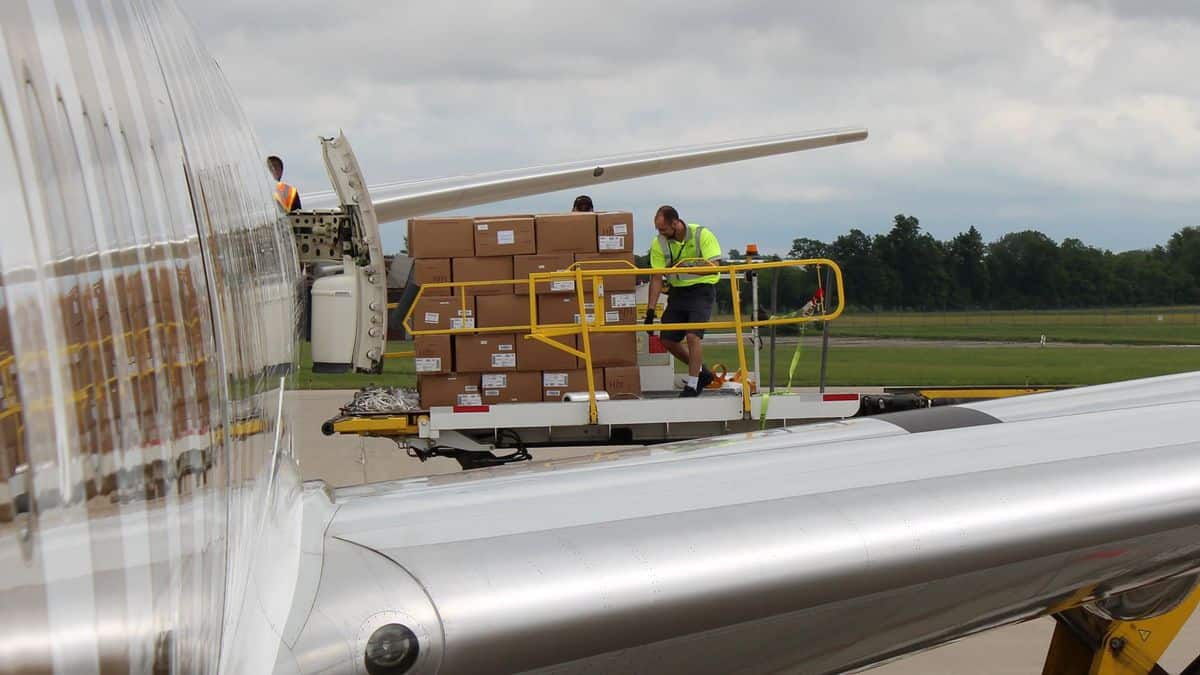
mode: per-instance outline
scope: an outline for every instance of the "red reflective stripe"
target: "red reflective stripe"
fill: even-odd
[[[846,394],[823,394],[823,401],[855,401],[859,399],[859,395],[856,393],[850,393]]]
[[[453,406],[453,413],[468,413],[489,412],[491,406],[485,405],[457,405]]]

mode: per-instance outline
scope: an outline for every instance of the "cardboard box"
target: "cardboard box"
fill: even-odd
[[[427,409],[435,406],[482,405],[482,399],[480,391],[481,376],[476,373],[458,373],[443,375],[429,375],[418,378],[418,385],[420,396],[421,406]]]
[[[414,336],[415,365],[414,369],[416,374],[420,376],[431,374],[447,374],[454,371],[451,346],[451,335],[437,335],[435,336]]]
[[[532,370],[558,369],[565,370],[575,369],[579,366],[578,359],[572,354],[532,339],[526,339],[523,334],[517,334],[516,339],[517,361],[521,368]],[[553,340],[572,348],[577,348],[578,340],[577,336],[557,336]]]
[[[452,280],[450,258],[427,258],[425,259],[417,259],[413,261],[413,267],[414,281],[421,286],[433,283],[447,283]],[[446,296],[452,295],[452,288],[426,288],[421,297]]]
[[[511,332],[479,335],[457,335],[454,340],[456,370],[467,372],[492,372],[515,371],[518,367],[515,336]]]
[[[633,218],[630,212],[600,212],[596,214],[597,243],[596,250],[600,252],[633,252]]]
[[[477,326],[481,328],[494,328],[514,326],[529,326],[530,303],[528,295],[521,296],[513,295],[482,295],[475,298],[476,318]]]
[[[589,335],[593,368],[600,367],[637,366],[636,338],[634,333],[629,333],[595,333]]]
[[[523,255],[514,257],[514,279],[525,281],[514,285],[515,294],[527,296],[529,289],[527,280],[531,273],[566,271],[574,263],[574,256],[569,253],[554,253],[550,254]],[[537,295],[550,294],[575,293],[575,282],[571,279],[562,279],[546,282],[542,282],[537,285]]]
[[[411,315],[411,324],[414,330],[435,330],[475,328],[475,299],[470,297],[462,298],[457,296],[451,297],[433,297],[421,297],[415,305]]]
[[[542,372],[542,401],[557,402],[561,401],[566,394],[572,392],[584,392],[588,391],[587,380],[587,374],[585,369],[575,369],[558,371],[547,370]],[[594,386],[597,391],[604,390],[603,369],[594,368]]]
[[[637,300],[635,292],[611,292],[605,295],[605,306],[606,310],[629,310],[637,320]]]
[[[628,307],[615,309],[606,307],[604,313],[604,323],[607,325],[632,325],[637,323],[636,309]]]
[[[559,253],[592,252],[597,251],[597,222],[595,213],[542,214],[535,217],[537,254]]]
[[[474,222],[474,249],[476,257],[505,256],[532,254],[536,253],[534,219],[530,217],[502,217],[498,218],[476,218]]]
[[[622,367],[609,367],[604,369],[605,390],[611,399],[641,398],[640,369],[636,366],[624,366]]]
[[[578,323],[578,315],[579,307],[577,297],[573,295],[550,295],[538,297],[538,325],[555,324],[571,324]],[[591,304],[591,299],[585,296],[585,309]]]
[[[416,259],[427,258],[442,258],[471,257],[475,255],[475,236],[474,219],[469,218],[418,218],[410,219],[408,225],[408,240],[409,256]]]
[[[577,253],[574,257],[576,262],[584,262],[580,267],[585,271],[603,269],[629,269],[633,267],[634,257],[631,252],[606,252],[602,253]],[[604,285],[605,293],[633,293],[636,288],[636,275],[627,275],[604,277]],[[591,282],[585,282],[587,290],[591,291]]]
[[[523,402],[538,402],[542,400],[542,375],[540,371],[525,372],[485,373],[481,375],[481,388],[483,403],[488,404]]]
[[[456,258],[452,260],[452,277],[456,282],[471,281],[488,281],[509,280],[513,279],[513,262],[510,256],[499,256],[497,257],[471,258]],[[493,284],[478,286],[468,286],[463,289],[466,295],[470,296],[489,295],[509,295],[513,293],[513,288],[511,284]]]

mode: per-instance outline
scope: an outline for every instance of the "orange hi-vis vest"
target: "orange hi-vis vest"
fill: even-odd
[[[278,182],[274,193],[274,197],[276,201],[285,213],[294,210],[298,196],[298,192],[296,188],[282,181]]]

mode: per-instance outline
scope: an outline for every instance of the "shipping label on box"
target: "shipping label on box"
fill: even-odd
[[[513,230],[501,230],[496,232],[496,243],[499,245],[511,245],[515,244],[515,235]]]
[[[432,324],[438,324],[440,321],[440,313],[436,312],[424,312],[424,319],[425,323]]]
[[[562,391],[558,390],[552,390],[548,389],[544,391],[544,396],[550,399],[561,398],[563,395]]]
[[[508,375],[504,373],[489,373],[482,375],[482,385],[484,388],[499,389],[506,388]]]
[[[415,358],[415,373],[436,373],[442,371],[442,359],[438,357]]]
[[[475,329],[475,322],[474,318],[461,318],[455,317],[450,319],[450,328],[455,329]]]
[[[491,354],[491,366],[494,368],[516,368],[517,363],[516,354],[514,353],[505,353],[501,352]]]
[[[574,280],[554,280],[550,282],[550,288],[551,292],[574,291],[575,289],[575,284]]]
[[[608,296],[608,303],[610,307],[614,309],[631,308],[636,308],[636,294],[632,293],[615,293]]]
[[[569,377],[569,373],[566,372],[556,373],[547,372],[543,374],[543,387],[557,387],[564,388],[568,385]]]
[[[607,310],[605,313],[605,322],[609,324],[615,324],[619,322],[621,318],[620,316],[620,312],[616,310]]]
[[[457,396],[457,405],[462,406],[477,406],[482,405],[482,396],[478,393],[474,393],[468,394],[464,393]]]
[[[598,236],[598,247],[599,251],[625,251],[625,235]]]
[[[628,234],[628,225],[624,223],[618,223],[611,225],[611,230],[614,235],[624,235]]]

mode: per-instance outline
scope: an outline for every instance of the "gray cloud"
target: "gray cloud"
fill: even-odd
[[[925,2],[902,3],[684,2],[336,3],[302,0],[281,8],[214,0],[190,11],[249,112],[267,151],[285,155],[290,178],[309,191],[327,188],[314,138],[346,129],[372,182],[476,172],[657,147],[853,124],[867,125],[873,134],[868,143],[609,186],[593,190],[604,207],[632,207],[646,224],[657,203],[673,202],[691,219],[715,226],[728,247],[754,240],[769,249],[785,249],[793,236],[831,237],[853,227],[882,232],[895,212],[915,213],[932,232],[944,238],[975,224],[990,237],[1027,226],[1117,249],[1151,246],[1194,219],[1200,193],[1200,83],[1187,66],[1200,61],[1200,14],[1191,3]],[[490,207],[493,212],[566,209],[572,195],[553,195]],[[385,231],[385,244],[398,247],[401,227]]]

